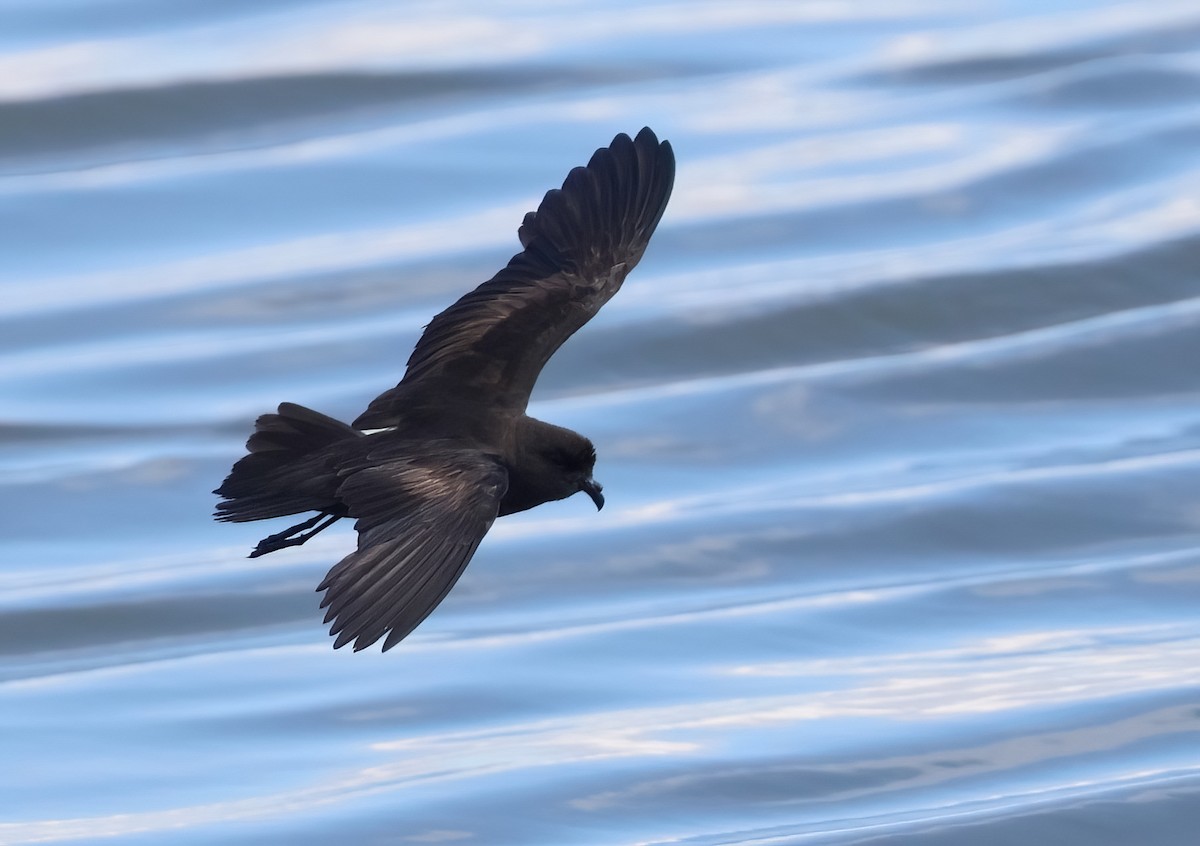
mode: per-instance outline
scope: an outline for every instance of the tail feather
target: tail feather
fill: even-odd
[[[327,511],[336,508],[335,492],[339,482],[333,453],[325,450],[334,444],[363,437],[363,433],[341,422],[305,407],[290,403],[282,403],[276,412],[260,416],[247,443],[248,454],[238,461],[220,487],[213,491],[224,499],[218,504],[215,515],[218,520],[233,522],[253,521],[314,510]]]

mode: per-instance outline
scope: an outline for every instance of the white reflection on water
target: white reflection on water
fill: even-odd
[[[949,669],[953,667],[956,673],[961,666],[981,667],[981,661],[998,662],[987,673],[999,672],[1010,677],[1015,674],[1034,673],[1039,665],[1048,670],[1064,663],[1078,673],[1081,652],[1105,649],[1109,644],[1125,642],[1117,663],[1141,660],[1141,650],[1154,648],[1158,641],[1186,642],[1193,629],[1181,624],[1143,624],[1044,631],[1023,631],[1008,635],[984,638],[949,648],[916,652],[827,659],[817,659],[734,666],[717,671],[737,675],[766,676],[772,677],[833,675],[864,676],[879,675],[881,664],[896,672],[910,673],[910,679],[944,680]],[[1051,685],[1050,696],[1057,686]],[[1108,655],[1099,659],[1107,662]]]
[[[1152,334],[1165,325],[1173,329],[1192,326],[1200,320],[1200,296],[1170,302],[1114,311],[1048,326],[877,356],[867,356],[713,376],[676,380],[668,384],[595,393],[556,400],[560,407],[573,410],[639,403],[657,397],[676,398],[722,392],[726,390],[795,382],[810,384],[824,379],[853,381],[882,380],[906,373],[924,373],[939,367],[958,366],[969,367],[1044,357],[1053,350],[1099,347],[1114,340]]]
[[[855,842],[879,832],[953,841],[952,822],[987,816],[996,843],[1014,818],[1051,837],[1096,796],[1106,807],[1066,834],[1104,846],[1185,842],[1196,823],[1198,646],[1195,476],[1200,458],[1195,379],[1200,166],[1196,157],[1199,20],[1194,2],[1046,4],[774,2],[499,8],[474,0],[439,6],[335,0],[155,4],[152,0],[10,3],[16,28],[0,31],[0,93],[46,100],[0,104],[0,216],[4,217],[0,450],[5,480],[0,698],[12,750],[0,841],[119,838],[200,843],[455,842],[556,845],[571,825],[597,843]],[[252,416],[287,398],[344,416],[393,381],[424,320],[516,251],[515,226],[541,193],[600,143],[648,123],[677,147],[677,195],[637,276],[556,362],[533,413],[594,436],[614,498],[600,516],[579,500],[500,522],[447,605],[394,653],[333,653],[311,589],[354,542],[348,525],[270,560],[243,558],[266,527],[211,525],[209,492],[238,455]],[[1095,820],[1144,821],[1141,842]],[[1144,802],[1165,794],[1166,814],[1148,820]]]
[[[475,214],[375,230],[313,236],[282,243],[236,250],[162,264],[39,280],[37,284],[14,289],[0,310],[0,315],[15,315],[116,303],[150,297],[165,297],[199,290],[212,291],[249,282],[300,274],[309,275],[346,267],[349,260],[361,266],[461,251],[464,230],[479,234],[474,240],[481,246],[508,244],[514,239],[515,222],[519,222],[528,208],[528,202],[491,208]]]
[[[736,674],[844,676],[856,682],[841,689],[814,690],[792,695],[710,700],[668,706],[609,711],[369,742],[380,762],[306,788],[203,805],[84,819],[49,820],[0,825],[2,842],[23,843],[185,828],[213,822],[281,815],[379,792],[400,792],[421,785],[612,759],[696,758],[730,746],[755,747],[755,731],[771,728],[771,753],[808,747],[810,756],[833,721],[851,719],[933,721],[999,711],[1018,711],[1200,685],[1200,635],[1194,626],[1173,625],[1030,632],[921,653],[727,668]],[[855,770],[891,772],[885,783],[823,792],[821,802],[928,786],[969,774],[1011,769],[1128,746],[1144,740],[1200,731],[1200,718],[1194,705],[1179,705],[1086,726],[1029,732],[999,741],[854,762]],[[577,798],[572,806],[592,811],[682,790],[720,774],[712,773],[643,780],[631,787]],[[1092,770],[1087,778],[1055,789],[1094,792],[1124,780],[1155,779],[1168,770],[1144,765],[1136,772]],[[844,773],[844,764],[803,763],[805,772]],[[158,672],[159,667],[141,665],[103,671],[127,676]],[[210,664],[222,657],[211,655],[195,659]]]
[[[814,509],[860,508],[866,506],[934,500],[1001,487],[1050,482],[1071,482],[1190,467],[1200,462],[1200,449],[1095,461],[1020,468],[992,469],[931,481],[868,489],[813,493],[810,479],[787,479],[727,488],[717,492],[665,499],[617,511],[602,522],[585,518],[535,518],[497,525],[491,532],[498,537],[512,538],[558,534],[582,534],[592,531],[610,531],[618,527],[663,523],[676,519],[696,521],[721,515]]]
[[[324,10],[289,9],[286,14],[253,14],[189,31],[92,40],[13,51],[0,56],[0,97],[11,99],[58,96],[123,86],[134,86],[188,79],[241,79],[253,76],[326,72],[353,69],[469,67],[563,53],[619,36],[717,32],[784,24],[907,19],[945,6],[935,2],[830,2],[795,4],[746,0],[740,3],[696,2],[682,15],[673,7],[633,6],[618,14],[570,4],[565,8],[496,10],[493,5],[471,2],[444,3],[434,7],[366,3],[342,4],[337,17]]]
[[[1053,53],[1064,50],[1064,35],[1068,42],[1081,43],[1111,38],[1129,38],[1173,27],[1182,27],[1197,21],[1196,6],[1189,0],[1166,0],[1156,4],[1120,3],[1059,11],[1052,8],[1045,10],[1034,4],[1031,14],[1000,22],[989,22],[982,26],[956,26],[944,32],[933,30],[905,35],[892,40],[883,52],[893,70],[903,70],[914,66],[970,60],[978,61],[980,57],[1009,57],[1020,59],[1044,51]]]
[[[895,166],[886,174],[874,173],[822,175],[796,178],[791,171],[817,166],[819,162],[792,161],[787,169],[770,161],[787,150],[775,150],[763,160],[740,163],[740,157],[716,163],[698,162],[691,180],[692,188],[680,191],[682,210],[672,216],[681,220],[710,217],[723,209],[725,216],[758,215],[823,207],[833,203],[868,202],[897,197],[952,191],[1001,173],[1043,162],[1068,149],[1077,148],[1087,126],[1081,122],[1060,127],[1009,129],[979,127],[978,133],[989,140],[963,143],[959,157],[950,155],[949,145],[964,135],[962,127],[916,128],[907,133],[901,129],[890,152],[888,142],[878,137],[867,139],[851,137],[821,139],[828,145],[842,148],[844,160],[887,158],[897,165],[916,149],[927,153],[942,147],[942,156],[910,167]],[[865,139],[872,147],[855,149]],[[753,109],[761,115],[763,103]]]

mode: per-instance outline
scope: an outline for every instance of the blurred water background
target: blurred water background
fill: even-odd
[[[186,844],[897,844],[1184,844],[1200,823],[1200,5],[1188,2],[868,0],[612,3],[363,2],[356,0],[0,0],[0,843]],[[406,642],[388,654],[333,652],[312,589],[354,541],[346,524],[299,548],[248,561],[254,542],[286,524],[215,525],[212,495],[259,413],[290,399],[350,420],[397,378],[424,322],[508,260],[522,214],[598,146],[648,123],[679,156],[675,198],[645,259],[618,297],[552,361],[530,412],[592,436],[610,505],[598,515],[584,496],[499,521],[449,600]]]

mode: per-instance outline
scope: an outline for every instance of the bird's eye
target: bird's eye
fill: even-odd
[[[591,446],[580,450],[566,450],[551,452],[550,457],[555,464],[567,470],[590,470],[594,465],[596,458],[595,450]]]

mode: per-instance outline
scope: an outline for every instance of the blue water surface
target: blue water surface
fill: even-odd
[[[624,846],[1061,844],[1165,846],[1193,842],[1200,814],[1200,5],[1187,2],[796,2],[428,3],[351,0],[0,0],[0,783],[0,843],[620,845]],[[389,653],[332,651],[313,588],[355,540],[342,524],[302,547],[251,560],[254,542],[285,524],[214,524],[212,491],[239,455],[254,417],[288,399],[348,420],[397,379],[423,324],[512,255],[521,216],[598,146],[649,124],[679,157],[675,196],[649,251],[623,290],[545,369],[530,412],[593,438],[609,504],[599,515],[583,496],[498,521],[454,592],[414,635]]]

